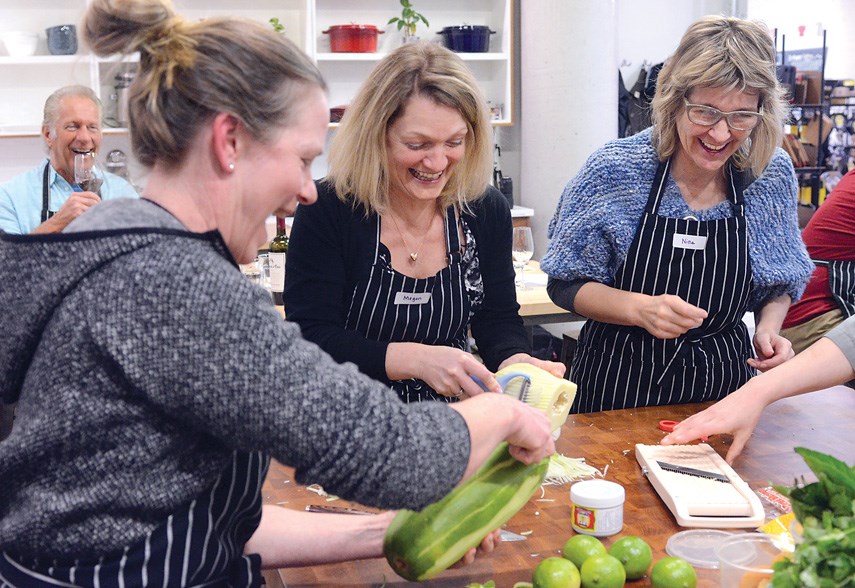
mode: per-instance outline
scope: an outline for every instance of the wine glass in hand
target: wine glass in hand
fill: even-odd
[[[526,265],[533,255],[534,249],[533,237],[530,227],[514,227],[513,232],[513,243],[512,248],[513,264],[517,274],[515,282],[517,287],[524,289],[525,287],[523,276],[523,271]]]
[[[76,153],[74,159],[74,177],[75,183],[82,191],[91,192],[98,194],[103,180],[97,176],[95,165],[95,155],[93,151],[86,153]]]

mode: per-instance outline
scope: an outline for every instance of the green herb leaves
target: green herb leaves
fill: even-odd
[[[775,564],[775,572],[770,585],[775,588],[804,587],[808,588],[843,587],[855,588],[855,467],[851,467],[834,457],[804,448],[795,448],[818,478],[817,482],[800,487],[789,488],[775,487],[780,491],[789,496],[795,513],[804,530],[804,541],[796,546],[792,559]]]

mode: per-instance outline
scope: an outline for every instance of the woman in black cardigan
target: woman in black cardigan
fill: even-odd
[[[512,224],[506,200],[488,184],[492,140],[486,104],[471,73],[455,53],[429,42],[404,45],[380,61],[348,108],[330,150],[330,175],[318,184],[318,204],[298,209],[292,230],[286,272],[285,303],[288,319],[300,324],[304,337],[318,344],[340,362],[354,361],[364,373],[390,384],[406,402],[433,399],[450,401],[482,392],[472,375],[493,391],[501,390],[491,372],[512,363],[528,362],[563,376],[564,365],[532,358],[516,300],[511,251]],[[466,350],[470,327],[484,365]]]

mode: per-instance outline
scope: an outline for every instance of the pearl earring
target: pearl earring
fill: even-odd
[[[235,170],[235,166],[234,162],[230,162],[229,164],[228,162],[228,167],[229,171],[233,171]]]

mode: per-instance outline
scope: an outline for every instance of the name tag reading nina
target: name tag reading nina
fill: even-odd
[[[705,236],[688,235],[675,233],[673,237],[673,247],[684,249],[703,250],[707,242],[707,237]]]
[[[395,294],[394,304],[399,305],[424,304],[429,302],[431,297],[431,293],[415,293],[399,292]]]

